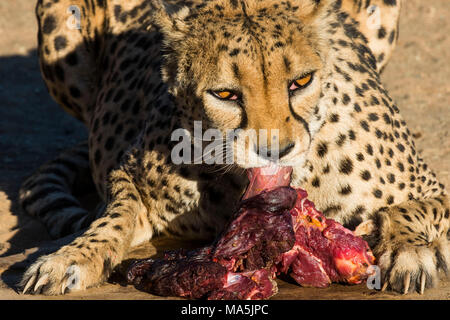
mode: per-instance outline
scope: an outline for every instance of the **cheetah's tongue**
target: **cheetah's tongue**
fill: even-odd
[[[291,179],[292,167],[282,167],[274,165],[264,167],[254,168],[247,169],[247,175],[249,180],[249,184],[245,193],[243,197],[243,200],[254,196],[264,191],[269,191],[282,186],[289,186]]]

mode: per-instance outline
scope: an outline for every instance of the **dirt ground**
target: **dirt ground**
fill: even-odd
[[[17,192],[21,181],[42,163],[54,157],[61,151],[86,137],[86,132],[82,125],[60,110],[47,93],[40,75],[36,53],[36,24],[34,14],[35,0],[8,0],[0,2],[0,299],[55,299],[41,296],[26,296],[17,294],[15,286],[26,266],[41,253],[52,251],[70,238],[51,243],[45,228],[37,221],[21,214],[17,206]],[[441,181],[449,187],[450,182],[450,65],[447,60],[450,56],[450,0],[405,0],[401,19],[399,45],[383,76],[383,80],[388,90],[398,105],[411,130],[416,135],[418,148],[429,165],[434,168]],[[393,293],[384,293],[367,289],[365,285],[353,286],[334,285],[327,289],[302,288],[279,280],[280,293],[274,298],[284,299],[450,299],[450,281],[443,281],[437,288],[428,290],[425,295],[412,294],[405,296]],[[154,299],[158,297],[143,293],[123,284],[121,277],[117,281],[84,292],[65,295],[63,299]],[[172,241],[159,239],[136,250],[131,257],[144,257],[179,244]]]

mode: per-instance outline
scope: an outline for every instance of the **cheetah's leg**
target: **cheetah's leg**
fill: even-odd
[[[115,170],[110,175],[111,187],[109,191],[110,200],[103,216],[92,223],[89,229],[81,236],[77,238],[71,243],[61,248],[55,253],[41,257],[26,271],[20,284],[24,293],[55,295],[62,294],[68,291],[82,290],[99,284],[107,279],[115,266],[122,261],[130,246],[135,245],[151,238],[153,232],[149,224],[143,226],[135,227],[137,218],[147,221],[147,210],[142,203],[139,193],[133,184],[131,179],[127,173],[121,170]]]
[[[406,294],[415,290],[423,294],[425,288],[434,287],[438,282],[440,269],[447,274],[450,266],[450,248],[447,236],[449,229],[449,200],[446,194],[438,197],[422,201],[412,200],[390,207],[383,208],[374,214],[372,221],[374,230],[369,239],[369,243],[375,243],[374,252],[380,268],[384,291],[387,288]]]
[[[78,185],[83,185],[83,191],[89,191],[96,192],[91,176],[87,142],[83,142],[72,148],[64,151],[55,158],[41,166],[34,174],[24,181],[19,191],[19,201],[22,211],[39,219],[43,222],[52,238],[57,239],[84,229],[96,218],[95,212],[90,213],[82,207],[78,199],[74,197],[73,192]]]
[[[95,85],[98,81],[102,62],[101,49],[105,41],[103,35],[107,20],[106,17],[107,1],[97,1],[94,5],[94,1],[72,0],[37,0],[36,13],[38,28],[38,52],[41,71],[44,80],[49,92],[58,104],[67,112],[87,125],[90,123],[97,97]]]

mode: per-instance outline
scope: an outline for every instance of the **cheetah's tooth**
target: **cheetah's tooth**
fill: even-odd
[[[411,277],[410,273],[407,273],[405,278],[404,281],[404,289],[403,294],[407,294],[409,290],[410,283]]]
[[[424,292],[426,281],[426,276],[425,272],[422,272],[421,277],[421,283],[420,294],[423,294]]]
[[[38,292],[40,288],[48,283],[48,278],[49,278],[48,274],[45,274],[41,277],[40,277],[34,288],[34,292]]]
[[[35,275],[33,275],[27,282],[22,292],[22,294],[26,294],[26,293],[30,288],[35,281],[37,276]]]

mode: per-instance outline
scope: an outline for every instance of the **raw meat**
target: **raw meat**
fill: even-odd
[[[243,197],[240,208],[224,231],[211,246],[191,251],[179,250],[166,253],[164,258],[159,260],[147,259],[137,261],[128,269],[128,281],[141,290],[164,296],[177,296],[193,298],[224,299],[267,299],[278,292],[275,280],[276,274],[287,273],[298,283],[303,286],[326,287],[332,282],[360,283],[368,277],[367,268],[374,263],[374,258],[366,242],[333,220],[327,218],[320,212],[316,210],[313,203],[307,199],[306,191],[289,187],[292,169],[288,167],[267,167],[248,170],[249,186]]]
[[[291,250],[282,255],[282,261],[279,267],[279,272],[287,272],[291,268],[291,277],[302,286],[325,287],[332,282],[344,282],[352,284],[360,283],[367,278],[368,267],[374,263],[375,259],[366,243],[362,238],[355,236],[352,232],[333,220],[327,218],[320,212],[316,210],[313,203],[307,199],[307,191],[296,189],[298,196],[295,206],[290,212],[292,216],[295,235],[295,243]]]

